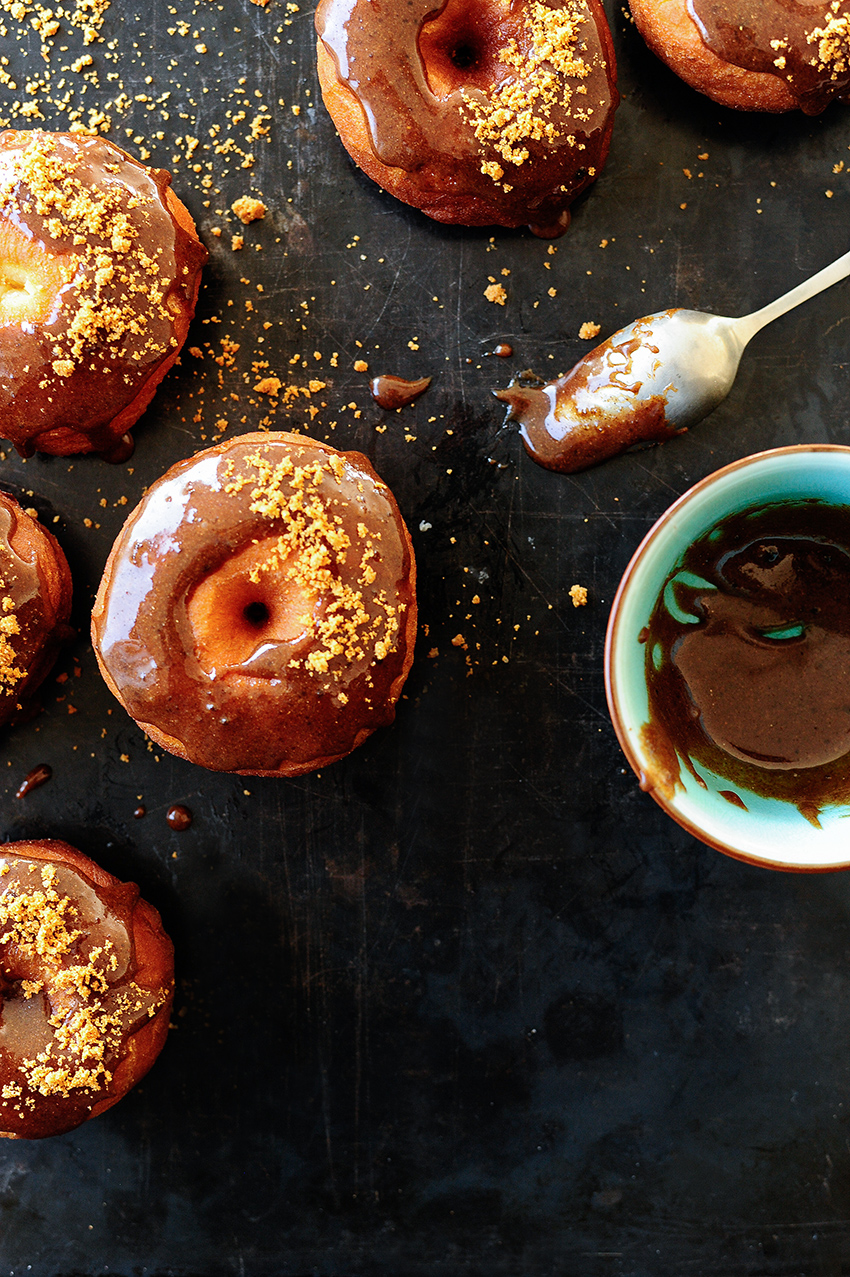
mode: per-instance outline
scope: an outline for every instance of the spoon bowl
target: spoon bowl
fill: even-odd
[[[546,468],[562,472],[574,472],[592,466],[638,443],[661,442],[699,422],[724,400],[733,386],[743,351],[752,337],[765,325],[850,274],[850,252],[769,305],[749,315],[734,319],[686,309],[671,309],[646,316],[619,331],[589,353],[565,377],[543,386],[513,385],[495,396],[509,405],[509,419],[518,419],[524,444],[531,457]]]

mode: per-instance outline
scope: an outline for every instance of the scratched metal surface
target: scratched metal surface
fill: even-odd
[[[142,889],[161,910],[178,949],[176,1029],[151,1076],[112,1112],[63,1138],[0,1148],[0,1275],[507,1274],[652,1277],[829,1277],[850,1270],[849,878],[774,875],[720,857],[671,824],[627,774],[605,711],[601,660],[608,607],[621,571],[648,526],[677,494],[721,464],[763,447],[807,440],[848,443],[847,287],[843,285],[755,338],[729,401],[684,438],[569,479],[534,468],[488,396],[518,370],[563,371],[587,348],[575,335],[586,319],[608,332],[639,315],[674,303],[732,314],[751,311],[846,249],[848,117],[741,119],[695,97],[655,63],[619,13],[614,14],[623,95],[609,166],[553,254],[527,234],[444,229],[390,200],[353,170],[317,100],[310,5],[205,3],[180,14],[150,0],[140,15],[108,10],[82,106],[113,114],[112,136],[166,166],[196,136],[195,163],[175,165],[175,187],[195,214],[212,255],[190,344],[238,342],[231,366],[184,358],[137,429],[137,452],[129,465],[5,457],[0,478],[54,523],[74,569],[80,638],[59,663],[69,682],[49,685],[43,715],[3,736],[0,752],[3,837],[63,836]],[[287,783],[217,776],[152,751],[103,686],[85,636],[88,611],[112,539],[143,486],[216,433],[256,427],[269,408],[251,389],[261,360],[285,380],[326,380],[312,433],[367,453],[398,496],[419,553],[423,633],[397,724],[322,774]],[[235,138],[236,89],[271,117],[251,169],[209,150],[211,127]],[[372,405],[357,357],[374,370],[435,377],[416,407],[389,417]],[[20,86],[45,73],[34,31],[8,17],[1,47]],[[254,190],[270,209],[232,253],[230,201]],[[22,801],[12,796],[23,775],[45,761],[55,778]],[[191,830],[170,832],[163,815],[173,801],[193,809]],[[55,39],[53,71],[82,47],[74,34]],[[45,122],[62,127],[69,118],[35,88]],[[483,299],[489,276],[506,285],[504,309]],[[306,423],[304,396],[277,424]],[[572,583],[589,588],[587,609],[570,606]],[[512,361],[486,356],[498,340],[514,345]],[[124,87],[124,114],[105,105]]]

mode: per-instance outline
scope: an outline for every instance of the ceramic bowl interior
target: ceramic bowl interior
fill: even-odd
[[[641,740],[641,730],[650,718],[645,670],[646,648],[639,638],[667,579],[679,565],[689,545],[734,512],[773,502],[818,499],[832,505],[850,506],[850,448],[814,445],[784,448],[747,457],[707,477],[673,504],[647,534],[626,570],[611,611],[606,644],[606,685],[609,707],[619,740],[635,772],[643,779],[653,770]],[[850,807],[828,807],[821,813],[819,829],[791,803],[777,799],[760,797],[736,786],[747,805],[744,811],[721,796],[731,783],[700,767],[708,788],[703,790],[683,766],[680,786],[671,799],[652,787],[652,795],[671,816],[696,837],[730,855],[769,867],[798,870],[824,870],[850,867]]]

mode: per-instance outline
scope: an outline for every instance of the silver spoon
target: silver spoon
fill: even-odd
[[[620,453],[636,443],[664,440],[702,420],[727,396],[733,384],[744,349],[756,332],[777,318],[850,274],[850,251],[778,299],[743,318],[728,318],[685,309],[671,309],[646,316],[617,332],[583,358],[571,371],[557,381],[541,387],[513,385],[495,396],[510,405],[509,419],[518,419],[525,447],[534,460],[548,469],[564,472],[579,471]]]

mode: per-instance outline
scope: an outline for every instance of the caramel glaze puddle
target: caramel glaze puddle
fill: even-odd
[[[116,443],[99,454],[104,461],[110,464],[121,464],[131,458],[135,450],[135,440],[131,433],[126,432]]]
[[[393,410],[407,406],[412,403],[430,387],[432,380],[430,376],[415,380],[407,380],[393,374],[383,374],[371,379],[370,388],[373,399],[384,409]]]
[[[845,98],[850,87],[850,38],[842,26],[850,14],[850,4],[841,4],[834,14],[824,0],[759,0],[755,4],[750,0],[687,0],[688,12],[698,29],[703,43],[723,60],[751,71],[771,74],[784,80],[803,112],[812,115],[821,113],[833,98]]]
[[[638,444],[665,441],[683,431],[666,420],[667,399],[663,394],[641,397],[642,384],[633,370],[634,355],[640,350],[654,351],[635,325],[635,335],[624,341],[616,335],[584,356],[572,370],[554,382],[542,385],[527,384],[531,375],[525,373],[507,389],[495,391],[495,397],[508,405],[507,421],[517,420],[526,451],[537,464],[560,473],[575,473],[611,458]],[[618,392],[616,410],[607,392]]]
[[[698,765],[752,793],[792,803],[815,826],[825,806],[850,803],[850,507],[831,506],[813,500],[756,507],[727,517],[691,546],[666,582],[640,640],[645,644],[650,720],[642,730],[642,743],[651,763],[641,785],[671,798],[681,783],[680,762],[704,788]],[[745,801],[726,789],[721,796],[740,806]]]

